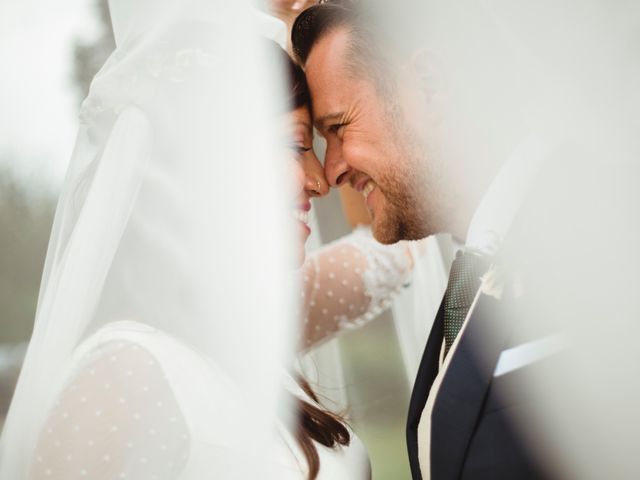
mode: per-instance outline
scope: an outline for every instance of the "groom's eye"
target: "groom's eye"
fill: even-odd
[[[328,132],[333,134],[337,134],[342,127],[346,125],[343,123],[336,123],[338,124],[333,124],[328,127]]]

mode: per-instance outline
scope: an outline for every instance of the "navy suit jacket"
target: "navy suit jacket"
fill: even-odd
[[[519,282],[519,292],[506,290],[500,299],[481,294],[475,308],[470,314],[436,396],[431,418],[430,466],[431,478],[435,480],[473,479],[536,479],[555,478],[547,455],[541,453],[540,442],[531,441],[536,429],[531,427],[536,422],[545,421],[535,407],[542,401],[561,405],[569,413],[573,407],[568,400],[572,395],[569,384],[558,375],[547,384],[539,382],[554,371],[563,354],[559,353],[496,377],[494,373],[501,351],[556,334],[554,324],[579,329],[580,318],[593,318],[593,310],[603,311],[603,324],[609,321],[602,305],[603,292],[615,292],[616,280],[621,269],[638,267],[611,262],[612,239],[601,232],[619,232],[614,241],[617,248],[637,248],[638,235],[627,227],[630,219],[614,216],[611,212],[626,211],[636,195],[635,179],[640,178],[637,168],[620,168],[604,164],[595,165],[579,163],[579,157],[558,152],[545,163],[522,205],[503,243],[496,261],[508,271],[506,285]],[[442,311],[439,310],[423,354],[410,401],[406,433],[409,458],[413,479],[422,479],[418,456],[418,427],[426,401],[439,367],[438,362],[443,336]],[[604,198],[596,193],[605,182],[618,195]],[[631,302],[633,297],[621,295],[611,302],[611,312],[622,302]],[[606,379],[598,379],[605,389],[615,391],[616,385],[605,385]],[[563,158],[573,158],[573,163],[563,164]],[[562,305],[562,317],[553,309]],[[567,183],[574,175],[576,181]]]
[[[516,371],[494,378],[494,372],[500,353],[511,346],[514,332],[508,320],[511,309],[505,303],[487,295],[481,295],[463,333],[441,384],[433,407],[431,426],[431,478],[435,480],[460,479],[508,479],[547,478],[521,442],[513,416],[523,414],[527,408],[527,399],[513,396],[513,390],[517,391],[518,377],[526,372]],[[417,431],[426,400],[438,370],[438,362],[442,341],[442,316],[439,312],[425,349],[412,394],[407,422],[407,442],[413,479],[422,479],[418,457],[418,442]]]

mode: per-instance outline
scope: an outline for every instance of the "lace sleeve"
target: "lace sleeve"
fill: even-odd
[[[413,262],[413,249],[409,248],[410,242],[402,242],[392,245],[382,245],[373,238],[368,228],[360,227],[351,234],[325,246],[308,258],[303,267],[304,339],[303,349],[307,349],[322,341],[327,340],[341,331],[358,328],[374,318],[385,309],[389,307],[392,296],[408,282]]]
[[[108,342],[91,353],[71,377],[50,413],[38,440],[28,478],[32,480],[50,479],[154,479],[158,480],[177,478],[186,461],[189,449],[187,426],[172,391],[159,364],[150,352],[134,343],[126,342]]]

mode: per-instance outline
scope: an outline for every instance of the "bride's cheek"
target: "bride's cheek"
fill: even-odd
[[[290,175],[293,180],[294,184],[294,192],[297,194],[301,193],[304,189],[305,183],[305,172],[301,165],[300,161],[293,159],[290,162]]]

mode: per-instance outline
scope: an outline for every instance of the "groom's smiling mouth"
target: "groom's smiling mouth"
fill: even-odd
[[[364,195],[366,201],[372,191],[376,188],[376,184],[371,180],[369,180],[365,185],[362,191],[363,196]]]
[[[357,191],[361,193],[364,197],[366,201],[371,193],[372,193],[377,186],[375,182],[371,179],[367,177],[362,178],[358,178],[351,181],[351,186]]]

